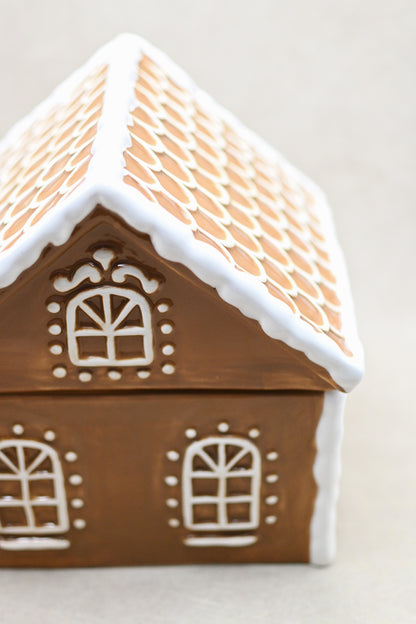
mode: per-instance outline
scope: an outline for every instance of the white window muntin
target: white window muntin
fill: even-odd
[[[182,482],[184,526],[195,531],[236,531],[256,529],[259,525],[259,505],[261,478],[261,460],[259,451],[253,443],[246,439],[234,437],[212,437],[193,442],[186,450],[183,466]],[[217,522],[194,523],[194,505],[213,504],[217,506]],[[195,495],[193,489],[193,482],[194,478],[203,479],[218,479],[218,489],[216,496],[206,495]],[[249,521],[228,522],[227,505],[232,503],[249,503]],[[248,494],[238,495],[227,495],[227,480],[234,478],[246,478],[248,482]],[[232,471],[235,465],[248,454],[250,458],[250,468]],[[193,470],[193,461],[196,456],[200,457],[208,467],[208,470]],[[217,463],[204,451],[204,447],[217,445],[218,455]],[[226,446],[236,446],[239,450],[227,463],[226,456]]]
[[[8,466],[10,473],[0,473],[0,481],[16,481],[20,483],[21,489],[21,498],[7,497],[0,498],[0,508],[20,507],[24,510],[26,521],[24,525],[0,526],[0,534],[31,535],[41,535],[67,532],[69,524],[63,474],[59,458],[55,450],[48,445],[30,440],[2,440],[0,444],[0,462]],[[56,507],[57,519],[56,524],[49,524],[45,526],[37,526],[35,521],[34,508],[41,506]],[[53,497],[45,496],[34,498],[30,497],[30,482],[47,479],[53,481]],[[39,454],[28,463],[25,456],[25,449],[39,450]],[[36,471],[37,468],[47,459],[51,460],[52,471]],[[3,453],[4,449],[16,449],[16,464]]]
[[[134,290],[110,286],[105,286],[97,288],[89,289],[78,294],[69,301],[66,311],[68,350],[71,361],[74,365],[102,366],[141,366],[150,364],[153,360],[153,346],[151,316],[150,308],[145,298]],[[144,356],[124,358],[116,358],[115,340],[117,336],[143,336],[143,342]],[[78,339],[90,336],[98,336],[105,337],[106,341],[107,357],[97,356],[80,357]],[[121,328],[119,326],[136,306],[140,308],[143,324]],[[79,307],[97,324],[98,328],[76,328],[76,316]],[[117,318],[112,321],[111,296],[119,296],[130,300],[123,308]],[[104,320],[85,302],[86,300],[95,296],[100,296],[103,302]]]

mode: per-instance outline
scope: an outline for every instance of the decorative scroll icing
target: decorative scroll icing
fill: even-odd
[[[102,267],[105,271],[107,271],[112,261],[115,257],[115,253],[112,249],[104,248],[105,247],[98,249],[93,253],[93,257]]]
[[[89,264],[85,264],[79,268],[71,279],[64,276],[59,276],[55,278],[53,283],[55,288],[58,292],[67,292],[79,286],[83,281],[88,280],[93,283],[99,283],[102,278],[100,271],[96,267]]]
[[[107,272],[110,280],[116,283],[121,283],[125,282],[127,276],[133,277],[138,280],[145,292],[149,294],[155,293],[161,283],[156,278],[148,279],[139,267],[128,264],[112,264],[116,257],[114,250],[103,247],[98,249],[94,252],[92,257],[96,264],[89,261],[80,266],[76,271],[72,278],[61,275],[56,276],[53,281],[54,288],[61,293],[69,292],[79,286],[83,281],[88,280],[92,283],[96,284],[104,280]],[[51,304],[48,304],[48,311],[52,312]],[[60,305],[54,302],[54,311],[56,305]]]
[[[132,276],[139,280],[145,292],[149,294],[153,294],[158,289],[159,285],[158,280],[154,279],[149,280],[145,276],[141,270],[137,267],[130,265],[123,265],[113,270],[111,276],[114,282],[119,283],[124,282],[127,276]]]

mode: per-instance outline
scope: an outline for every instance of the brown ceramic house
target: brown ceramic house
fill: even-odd
[[[319,189],[202,92],[170,60],[138,37],[125,35],[106,46],[0,143],[0,564],[7,566],[59,566],[158,563],[292,561],[330,562],[334,553],[334,519],[344,396],[362,376],[361,348],[356,337],[347,280],[325,201]]]

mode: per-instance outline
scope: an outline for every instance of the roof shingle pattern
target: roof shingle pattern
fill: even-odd
[[[66,101],[47,111],[26,129],[17,140],[0,154],[0,256],[14,245],[16,241],[46,216],[50,210],[73,192],[84,181],[92,154],[92,146],[96,135],[98,121],[101,115],[105,88],[106,68],[102,66],[93,71],[85,80],[72,90]]]
[[[337,292],[337,285],[313,195],[298,182],[283,165],[270,160],[233,129],[227,121],[206,108],[194,94],[180,86],[154,61],[144,55],[139,64],[138,80],[135,87],[136,105],[131,113],[132,121],[130,126],[131,146],[125,150],[125,182],[138,190],[150,201],[160,206],[191,229],[196,239],[215,248],[235,268],[252,275],[262,282],[272,296],[281,301],[296,315],[333,340],[346,354],[350,355],[342,330],[341,305]]]

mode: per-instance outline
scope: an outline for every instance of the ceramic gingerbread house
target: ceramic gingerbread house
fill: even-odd
[[[205,94],[166,56],[138,37],[124,34],[103,48],[29,116],[12,129],[0,145],[0,564],[6,566],[64,566],[210,562],[329,562],[334,556],[335,512],[344,398],[362,376],[362,359],[345,270],[322,191]]]

